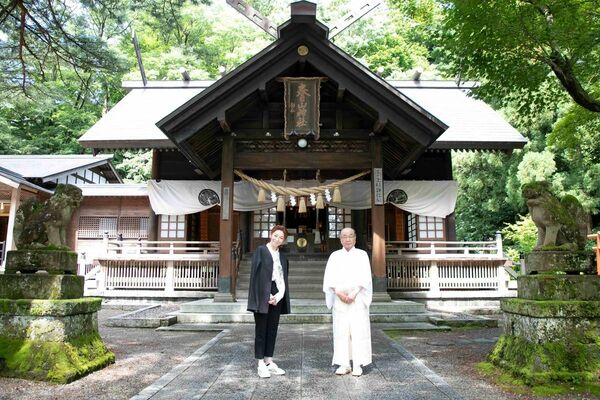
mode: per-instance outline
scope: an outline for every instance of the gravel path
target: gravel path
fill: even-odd
[[[57,399],[64,400],[79,399],[112,400],[128,399],[133,396],[184,360],[192,353],[215,336],[219,332],[180,332],[158,331],[151,329],[127,328],[112,328],[103,326],[103,322],[108,318],[128,312],[123,310],[104,309],[99,312],[99,321],[100,333],[109,349],[115,353],[116,361],[113,365],[66,385],[56,385],[44,382],[38,382],[16,379],[0,378],[0,399],[38,400]]]
[[[417,358],[421,359],[425,365],[443,378],[449,385],[466,399],[479,400],[543,400],[547,399],[558,400],[584,400],[599,399],[592,395],[575,394],[549,397],[541,396],[536,396],[530,393],[510,393],[484,378],[476,370],[474,365],[485,360],[501,333],[501,328],[484,328],[482,329],[454,329],[450,332],[410,332],[402,333],[398,339],[399,343]]]
[[[51,399],[64,400],[79,399],[112,400],[129,399],[186,359],[191,354],[215,336],[218,332],[160,331],[152,329],[106,327],[104,323],[107,319],[131,311],[130,309],[104,309],[99,312],[100,333],[107,345],[116,355],[116,363],[70,384],[60,385],[16,379],[0,378],[0,400],[22,399],[33,400]],[[447,382],[450,386],[466,399],[479,400],[542,400],[546,397],[534,396],[530,393],[522,394],[509,393],[481,376],[475,369],[475,364],[484,360],[501,333],[499,327],[478,329],[455,329],[450,332],[404,332],[397,339],[401,345]],[[172,313],[178,306],[169,305],[164,308],[145,312],[145,316],[154,317]],[[573,395],[569,396],[553,396],[551,400],[587,400],[597,398],[589,395]]]

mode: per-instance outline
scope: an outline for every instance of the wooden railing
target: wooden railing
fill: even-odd
[[[143,240],[133,241],[111,240],[102,240],[104,250],[94,256],[96,267],[87,264],[79,270],[89,277],[93,274],[97,283],[90,294],[105,296],[144,297],[193,297],[204,291],[215,291],[218,286],[219,252],[219,241],[151,241]],[[238,245],[234,243],[236,262],[241,255]]]
[[[475,242],[408,241],[386,242],[386,261],[388,289],[415,292],[426,292],[424,296],[417,297],[443,297],[451,291],[455,297],[470,297],[466,294],[457,295],[457,291],[468,292],[492,291],[499,297],[508,295],[509,289],[515,287],[515,283],[505,269],[506,258],[503,257],[501,236],[497,235],[496,240]],[[475,297],[475,293],[470,293]]]
[[[442,254],[447,258],[463,258],[467,257],[478,258],[485,256],[503,258],[503,248],[501,235],[497,232],[495,240],[485,241],[386,241],[386,253],[389,255],[437,255]]]
[[[217,255],[218,259],[220,245],[218,241],[151,241],[143,240],[131,241],[109,240],[104,239],[103,243],[107,254],[130,254],[140,255],[144,254],[161,255],[166,254],[170,255],[181,254],[210,255]]]

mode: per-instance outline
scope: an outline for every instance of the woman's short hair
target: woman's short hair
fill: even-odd
[[[284,235],[284,239],[287,239],[288,235],[288,232],[285,226],[281,225],[276,225],[274,226],[273,226],[270,232],[271,232],[271,236],[275,231],[279,230],[282,231]]]

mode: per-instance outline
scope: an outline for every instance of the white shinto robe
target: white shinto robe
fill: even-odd
[[[332,361],[332,365],[350,366],[350,360],[353,360],[354,365],[369,365],[372,361],[371,337],[369,313],[369,309],[372,299],[372,279],[369,259],[366,252],[353,247],[349,252],[343,248],[332,253],[328,260],[324,275],[323,290],[326,295],[327,308],[332,309],[333,321],[334,354]],[[335,289],[342,290],[350,294],[357,286],[362,288],[352,304],[347,304],[341,301],[335,294]]]

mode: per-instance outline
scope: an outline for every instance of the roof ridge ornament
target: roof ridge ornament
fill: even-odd
[[[256,25],[266,32],[268,34],[277,39],[277,29],[269,19],[265,17],[252,7],[241,0],[226,0],[227,3]]]

